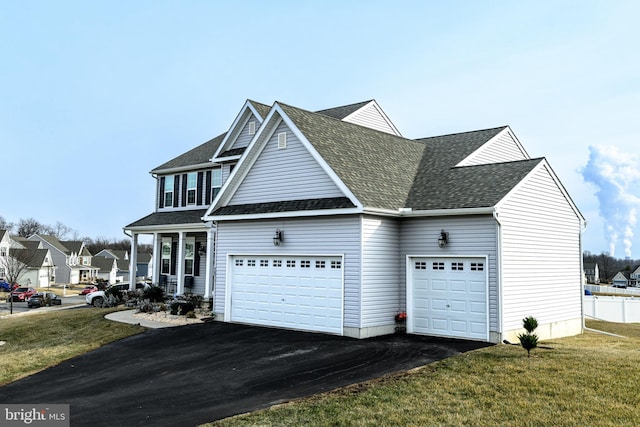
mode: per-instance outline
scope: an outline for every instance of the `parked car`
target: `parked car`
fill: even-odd
[[[3,280],[0,280],[0,291],[6,292],[10,292],[12,289],[11,285],[7,282]]]
[[[107,292],[117,292],[121,293],[129,290],[129,283],[126,282],[113,285],[109,287],[105,290],[100,290],[86,294],[85,298],[86,304],[91,305],[95,307],[102,307]],[[151,286],[143,282],[139,282],[135,285],[137,290],[144,288]]]
[[[36,308],[48,305],[61,305],[62,301],[56,293],[52,292],[38,292],[29,298],[26,305],[30,308]]]
[[[80,295],[86,295],[93,292],[98,291],[98,287],[93,285],[88,285],[90,286],[86,286],[80,293]]]
[[[11,297],[12,301],[22,301],[22,302],[26,301],[37,292],[33,287],[19,287],[17,288],[11,292]]]

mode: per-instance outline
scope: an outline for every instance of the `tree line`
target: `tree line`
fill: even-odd
[[[51,235],[62,241],[70,240],[75,241],[83,241],[91,254],[95,254],[103,249],[122,250],[130,250],[131,244],[130,240],[126,238],[121,239],[102,237],[93,238],[89,237],[81,237],[77,231],[59,221],[52,225],[45,224],[38,221],[34,218],[22,218],[16,223],[11,223],[0,215],[0,230],[6,230],[11,235],[15,235],[19,237],[27,238],[35,234]],[[137,246],[139,252],[152,253],[152,245],[141,244]]]
[[[610,254],[606,252],[602,252],[601,254],[594,254],[586,250],[583,254],[583,263],[594,263],[598,265],[599,273],[601,282],[611,282],[613,278],[618,272],[625,271],[633,271],[640,264],[640,260],[626,259],[621,259],[610,256]]]

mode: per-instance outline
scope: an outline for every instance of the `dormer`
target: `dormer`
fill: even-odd
[[[247,100],[211,159],[212,162],[220,163],[237,161],[241,156],[258,130],[271,107],[254,101]]]

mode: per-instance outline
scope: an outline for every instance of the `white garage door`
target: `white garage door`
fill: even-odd
[[[294,329],[342,334],[343,292],[343,268],[342,257],[286,256],[237,256],[231,256],[231,322],[238,322]]]
[[[408,304],[409,310],[408,331],[415,333],[483,340],[488,340],[487,299],[487,273],[486,258],[409,258],[411,292]]]

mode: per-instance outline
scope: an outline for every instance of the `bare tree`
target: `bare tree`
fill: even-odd
[[[65,225],[59,221],[54,224],[56,225],[45,227],[49,230],[46,231],[60,240],[66,240],[68,235],[74,232],[71,227]]]
[[[42,233],[45,228],[43,225],[33,218],[29,218],[25,219],[20,219],[17,225],[17,236],[27,238],[33,235],[38,233]]]
[[[14,224],[4,219],[4,217],[0,216],[0,230],[5,230],[9,233],[11,233],[13,229],[14,225]]]
[[[26,272],[31,262],[37,254],[37,249],[33,248],[9,248],[8,256],[0,258],[0,266],[4,272],[5,280],[13,287]],[[10,299],[10,314],[13,314],[13,299],[10,294],[9,301]]]

